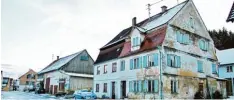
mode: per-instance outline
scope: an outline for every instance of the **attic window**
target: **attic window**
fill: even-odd
[[[115,51],[119,51],[121,49],[119,48]]]
[[[89,60],[88,59],[88,56],[86,55],[84,55],[80,57],[80,60],[85,61]]]
[[[194,29],[194,20],[192,16],[190,16],[189,23],[191,28]]]

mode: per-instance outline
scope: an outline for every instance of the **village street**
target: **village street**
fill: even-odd
[[[17,100],[15,99],[20,100],[25,100],[40,99],[46,99],[51,100],[60,99],[53,96],[51,96],[47,94],[34,94],[34,92],[28,92],[14,91],[2,91],[1,96],[2,96],[1,99],[3,100],[7,100],[11,99],[12,100]]]

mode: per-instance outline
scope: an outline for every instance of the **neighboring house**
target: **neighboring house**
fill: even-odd
[[[14,78],[4,77],[3,76],[2,83],[2,90],[4,91],[8,91],[12,90],[12,87],[13,83],[12,85],[13,79]]]
[[[226,22],[232,22],[233,24],[234,20],[234,1],[232,5],[232,6],[227,19]]]
[[[211,94],[216,90],[225,89],[225,81],[217,77],[217,72],[218,62],[216,57],[214,44],[201,17],[198,12],[192,0],[188,0],[177,5],[169,9],[164,5],[161,12],[139,23],[136,22],[136,18],[133,18],[131,27],[125,29],[104,46],[100,50],[98,57],[94,65],[94,90],[98,97],[105,95],[111,98],[124,98],[124,97],[141,99],[146,98],[165,98],[170,99],[174,98],[181,99],[192,99],[197,91],[203,91],[205,95],[211,98]]]
[[[59,58],[57,55],[57,60],[54,61],[46,67],[39,72],[38,73],[38,81],[40,81],[44,83],[44,87],[47,93],[55,94],[58,92],[66,92],[69,90],[74,90],[87,88],[85,89],[92,89],[93,79],[93,64],[94,62],[92,58],[88,53],[87,50],[82,50],[82,51],[72,54],[62,58]]]
[[[30,70],[18,78],[19,80],[19,89],[21,92],[24,88],[29,86],[30,85],[35,86],[36,85],[37,75],[37,74],[34,70],[30,69],[28,69]]]
[[[234,48],[230,49],[229,49],[218,51],[217,52],[217,56],[220,63],[219,68],[219,76],[220,78],[224,78],[227,79],[226,86],[227,94],[228,96],[233,95],[234,97]]]

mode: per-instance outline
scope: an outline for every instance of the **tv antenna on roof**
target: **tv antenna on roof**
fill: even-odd
[[[149,18],[150,19],[151,15],[150,17],[151,12],[150,14],[151,7],[150,9],[151,6],[161,2],[162,1],[164,0],[160,0],[160,1],[150,4],[150,3],[146,5],[147,7]]]

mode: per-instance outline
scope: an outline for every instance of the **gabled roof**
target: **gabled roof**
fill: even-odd
[[[31,71],[34,73],[36,73],[34,70],[30,69],[28,70],[30,71],[28,71],[24,74],[19,77],[18,79],[19,79],[26,74]]]
[[[65,57],[63,57],[55,61],[54,61],[46,67],[39,72],[37,73],[40,74],[51,71],[57,70],[62,67],[69,62],[74,58],[84,51],[86,50],[82,50],[82,51],[69,55]]]
[[[233,4],[227,19],[226,21],[229,22],[229,21],[234,22],[234,1]]]
[[[218,60],[222,66],[224,64],[229,64],[234,63],[233,57],[234,59],[234,48],[230,49],[222,50],[219,51],[218,49],[216,54],[218,58]]]
[[[164,12],[161,12],[155,15],[140,22],[135,26],[133,27],[129,27],[123,30],[109,42],[104,46],[100,49],[100,52],[96,61],[95,60],[95,64],[110,60],[120,57],[128,56],[134,54],[155,48],[155,47],[163,42],[165,36],[165,32],[166,28],[165,26],[161,31],[153,31],[157,33],[151,35],[149,34],[145,34],[147,40],[144,40],[144,44],[142,49],[139,50],[141,51],[135,52],[130,52],[131,43],[129,42],[125,42],[125,40],[129,37],[131,32],[133,28],[137,29],[141,32],[146,33],[151,30],[156,28],[162,26],[171,20],[187,3],[189,1],[187,0],[171,8]],[[148,48],[149,44],[151,46]]]
[[[99,54],[94,64],[95,64],[106,61],[113,59],[118,58],[123,48],[124,44],[125,41],[122,41],[118,43],[119,44],[114,45],[111,47],[104,50],[100,50]]]
[[[169,9],[165,12],[161,12],[152,16],[152,17],[146,19],[136,24],[138,25],[135,26],[139,26],[136,28],[140,29],[141,33],[143,31],[145,32],[157,27],[166,23],[176,15],[183,7],[188,1],[188,0],[185,1]],[[116,43],[116,41],[118,41],[122,39],[128,37],[131,32],[132,27],[133,26],[129,27],[123,30],[116,36],[104,46],[100,49],[106,48],[108,46],[112,45]]]

